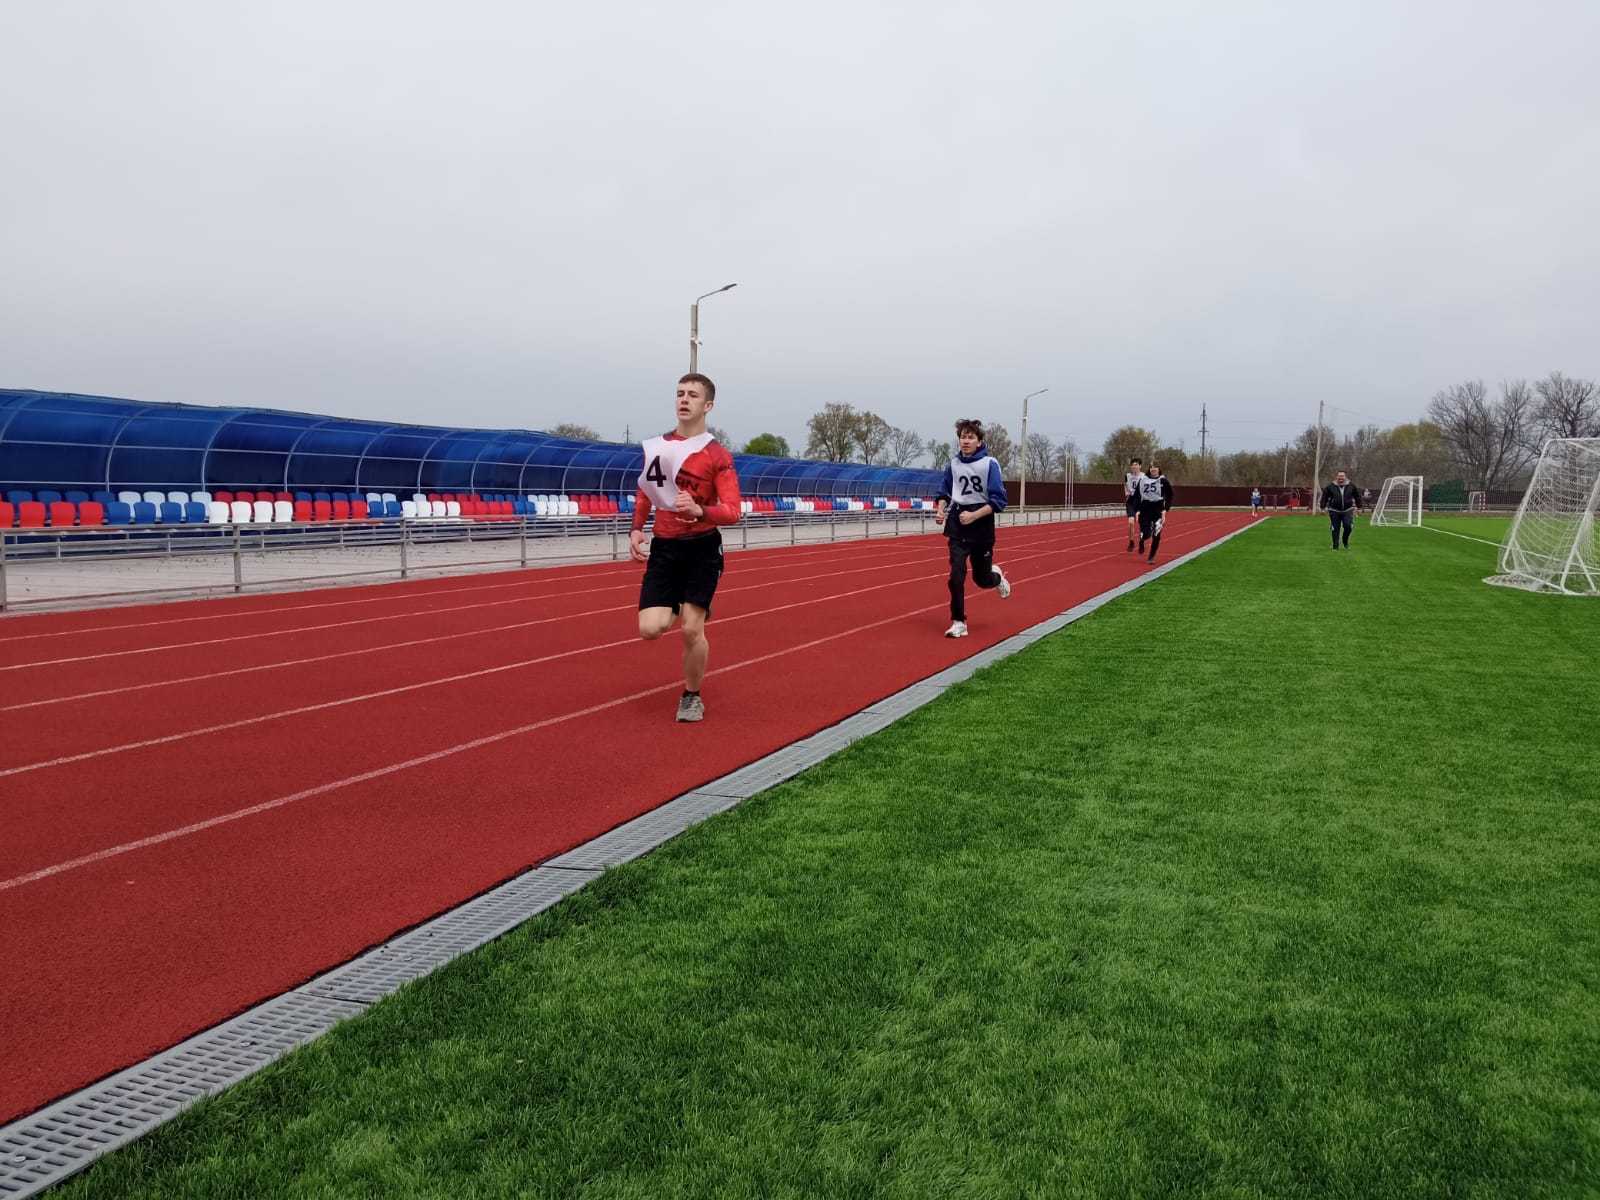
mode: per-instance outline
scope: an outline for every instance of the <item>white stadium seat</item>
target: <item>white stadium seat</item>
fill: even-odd
[[[273,506],[273,518],[275,522],[284,523],[292,522],[294,518],[294,507],[291,501],[274,501]]]
[[[224,502],[210,501],[208,505],[208,524],[228,524],[230,519],[230,505]]]
[[[269,500],[263,501],[259,500],[253,503],[253,519],[255,523],[272,523],[274,519],[274,502]]]
[[[253,506],[251,502],[235,501],[231,505],[231,519],[233,523],[238,524],[251,523]]]

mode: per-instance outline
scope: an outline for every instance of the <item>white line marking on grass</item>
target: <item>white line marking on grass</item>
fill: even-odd
[[[1429,531],[1473,541],[1498,548],[1502,543],[1433,527],[1424,524],[1417,527]]]

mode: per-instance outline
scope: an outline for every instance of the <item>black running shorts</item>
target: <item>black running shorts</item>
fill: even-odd
[[[1140,502],[1137,495],[1130,495],[1126,497],[1125,506],[1126,514],[1131,517],[1138,515]]]
[[[648,561],[642,582],[639,609],[669,607],[677,614],[685,602],[709,610],[723,569],[722,539],[719,530],[689,538],[652,537]]]

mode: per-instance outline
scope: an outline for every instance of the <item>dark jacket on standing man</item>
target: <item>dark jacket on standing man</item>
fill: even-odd
[[[1342,485],[1330,481],[1323,489],[1321,495],[1321,505],[1324,510],[1338,512],[1359,508],[1361,504],[1361,491],[1352,481]]]

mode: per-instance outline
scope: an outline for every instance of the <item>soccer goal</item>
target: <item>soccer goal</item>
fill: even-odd
[[[1422,522],[1423,476],[1399,476],[1386,478],[1370,519],[1373,525],[1420,526]]]
[[[1471,492],[1468,497],[1467,510],[1474,512],[1487,512],[1487,492],[1479,490]]]
[[[1600,500],[1600,438],[1552,439],[1546,442],[1531,483],[1524,495],[1501,548],[1498,573],[1485,582],[1534,591],[1578,595],[1600,595],[1600,529],[1595,521]]]

